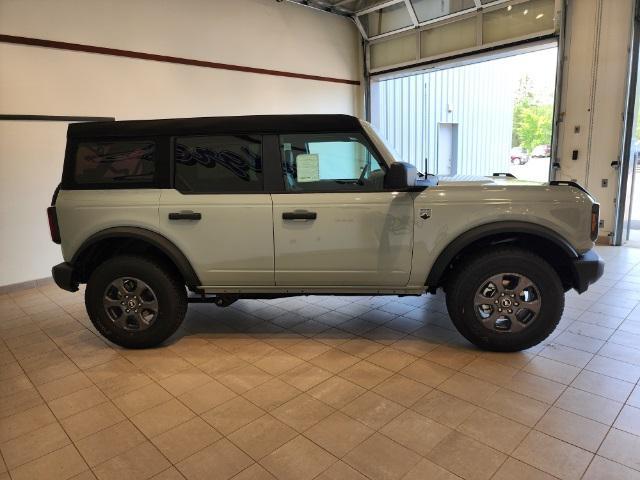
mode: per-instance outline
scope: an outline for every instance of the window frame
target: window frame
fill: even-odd
[[[172,135],[169,142],[170,168],[171,188],[179,192],[184,195],[236,195],[241,194],[245,195],[270,193],[270,189],[274,189],[272,179],[268,172],[269,171],[268,164],[269,151],[268,138],[274,136],[258,132],[216,132],[214,133],[184,134],[178,135]],[[262,183],[262,188],[257,190],[209,191],[197,191],[183,190],[179,188],[176,183],[176,177],[177,169],[175,157],[176,141],[178,138],[191,137],[230,137],[246,136],[255,136],[261,138]]]
[[[287,190],[285,179],[286,173],[284,169],[281,145],[281,137],[285,135],[338,135],[345,136],[358,134],[363,141],[362,143],[376,159],[386,176],[389,168],[385,158],[375,146],[364,129],[357,130],[341,131],[310,131],[298,132],[294,131],[288,132],[280,132],[275,136],[277,140],[277,162],[281,183],[282,190],[276,193],[295,194],[318,193],[336,194],[343,193],[377,193],[390,191],[384,187],[377,189],[367,189],[359,190],[355,188],[342,190],[338,189],[334,190],[321,189]]]
[[[127,137],[119,136],[83,137],[68,141],[65,151],[65,158],[61,185],[61,189],[72,190],[108,190],[131,189],[155,189],[162,188],[168,184],[168,160],[166,149],[167,145],[166,137],[149,135]],[[155,146],[153,158],[155,165],[153,177],[150,181],[112,182],[80,183],[76,182],[75,174],[78,148],[81,143],[117,143],[119,142],[153,142]]]

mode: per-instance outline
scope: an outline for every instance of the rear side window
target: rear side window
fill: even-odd
[[[180,137],[175,139],[174,153],[175,165],[175,188],[182,192],[201,193],[226,193],[259,192],[263,190],[262,137],[258,135],[221,135],[219,136],[202,136]]]
[[[91,185],[142,184],[153,184],[155,172],[155,160],[156,144],[151,141],[124,140],[109,142],[82,142],[78,144],[75,158],[74,181],[76,185]]]

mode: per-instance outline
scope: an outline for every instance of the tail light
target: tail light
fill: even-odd
[[[595,203],[592,207],[591,218],[591,228],[590,235],[592,241],[596,241],[598,236],[599,224],[599,204]]]
[[[47,213],[50,231],[52,241],[57,244],[61,244],[61,239],[59,229],[57,217],[56,208],[55,206],[51,206],[47,208]]]

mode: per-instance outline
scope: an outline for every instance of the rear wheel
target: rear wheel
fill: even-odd
[[[561,318],[564,306],[564,289],[556,272],[543,258],[524,250],[510,247],[502,247],[471,258],[457,269],[447,288],[447,306],[452,321],[461,334],[471,342],[484,349],[498,351],[517,351],[529,348],[541,342],[553,332]]]
[[[101,334],[114,343],[127,348],[146,348],[160,344],[174,333],[183,321],[187,306],[186,290],[184,286],[169,269],[149,258],[136,256],[119,256],[108,260],[96,268],[89,279],[85,294],[85,304],[92,323]]]

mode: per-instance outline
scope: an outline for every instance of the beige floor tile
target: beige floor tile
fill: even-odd
[[[629,397],[626,402],[627,404],[640,408],[640,385],[637,385],[634,389]]]
[[[152,480],[184,480],[185,477],[174,467],[171,467],[152,477]]]
[[[369,391],[354,400],[341,409],[342,412],[376,430],[382,427],[396,417],[406,409],[402,406],[375,393]]]
[[[535,428],[542,432],[576,446],[595,453],[609,430],[608,426],[578,415],[553,407],[552,407],[538,423]]]
[[[274,476],[258,463],[255,463],[239,473],[233,477],[232,476],[232,480],[277,480]]]
[[[212,427],[199,417],[195,417],[188,421],[183,423],[172,429],[167,431],[156,437],[152,438],[152,441],[165,456],[174,464],[175,464],[208,446],[220,439],[221,435]]]
[[[430,361],[458,371],[470,363],[476,358],[478,351],[449,346],[450,345],[440,345],[425,355],[423,358]]]
[[[102,430],[90,436],[75,442],[76,446],[88,464],[93,467],[118,455],[131,449],[145,441],[144,437],[135,427],[132,423],[127,420]]]
[[[582,480],[640,480],[640,471],[634,470],[631,469],[618,463],[613,462],[600,456],[596,456],[591,463]]]
[[[189,480],[226,480],[232,477],[248,467],[253,463],[251,458],[226,439],[222,439],[217,442],[194,454],[176,465],[179,471]]]
[[[339,373],[340,376],[366,389],[371,389],[392,375],[392,372],[367,361],[361,361],[344,370]]]
[[[511,380],[504,385],[507,389],[549,404],[555,402],[565,389],[566,385],[535,375],[522,371],[515,374]]]
[[[265,414],[265,411],[255,405],[242,397],[236,397],[202,414],[201,417],[208,423],[224,435],[227,435],[259,418]]]
[[[335,412],[318,423],[305,432],[304,435],[340,459],[367,438],[372,435],[374,431],[360,422],[351,418],[340,412]]]
[[[92,380],[103,392],[107,396],[112,400],[123,395],[151,384],[152,380],[149,376],[140,371],[131,363],[124,359],[118,359],[86,370],[85,372]]]
[[[569,387],[560,397],[556,402],[556,406],[563,409],[605,424],[610,425],[614,422],[623,405],[622,403],[613,401],[591,393]]]
[[[125,418],[121,411],[110,402],[105,402],[98,405],[61,420],[61,424],[69,436],[74,442],[118,423],[122,422]]]
[[[131,418],[131,420],[142,433],[149,438],[156,436],[172,428],[189,420],[194,416],[193,412],[176,399],[172,399],[164,403],[151,408]]]
[[[524,438],[530,430],[528,427],[508,419],[500,415],[480,408],[478,409],[458,427],[459,431],[503,453],[510,454]]]
[[[449,428],[410,410],[406,410],[390,422],[380,429],[380,432],[398,443],[423,456],[425,456],[441,441],[453,431]]]
[[[456,428],[476,411],[478,407],[466,401],[437,390],[436,389],[424,396],[414,404],[411,408],[417,412],[429,418],[452,428]]]
[[[286,348],[287,352],[303,360],[307,361],[331,349],[331,347],[323,343],[310,339],[309,339]],[[323,323],[323,329],[327,329]]]
[[[33,388],[31,382],[27,376],[23,374],[0,381],[0,397],[14,394],[24,390],[31,389]]]
[[[482,407],[493,412],[515,421],[531,427],[545,414],[550,405],[506,389],[500,389],[493,395],[482,401]]]
[[[285,403],[301,393],[301,391],[277,378],[274,378],[257,387],[250,390],[243,395],[247,399],[261,408],[268,411],[272,410]]]
[[[117,407],[121,409],[128,417],[132,417],[148,409],[167,401],[173,397],[170,394],[156,383],[151,383],[141,388],[128,393],[113,400]]]
[[[359,445],[344,457],[344,461],[357,470],[373,480],[393,480],[400,479],[414,467],[421,459],[419,455],[393,441],[381,434],[376,433],[370,437]]]
[[[249,455],[255,460],[259,460],[296,436],[296,431],[282,422],[267,414],[239,429],[228,436],[231,441]]]
[[[391,371],[396,372],[407,366],[417,360],[416,356],[407,353],[390,347],[386,347],[367,357],[367,361]]]
[[[592,393],[620,402],[624,402],[633,389],[633,384],[604,375],[597,373],[583,370],[572,383],[571,386]]]
[[[567,443],[534,430],[530,432],[514,453],[514,457],[537,468],[564,480],[580,479],[591,461],[593,454]]]
[[[279,378],[290,385],[302,391],[306,391],[324,381],[332,376],[331,373],[321,368],[305,362],[302,364],[280,375]]]
[[[46,405],[40,405],[11,416],[0,419],[0,444],[17,437],[28,433],[57,421],[49,409]]]
[[[640,379],[640,366],[633,365],[613,359],[598,355],[596,355],[585,368],[587,370],[602,374],[628,382],[635,383]]]
[[[147,479],[167,469],[170,465],[166,458],[150,442],[145,442],[95,467],[94,471],[99,480],[120,480],[123,478],[133,478],[141,480]]]
[[[57,422],[50,424],[5,442],[0,445],[0,451],[9,470],[59,449],[70,443],[69,439],[64,431]]]
[[[46,401],[51,401],[56,399],[87,388],[93,385],[91,381],[83,372],[78,372],[71,375],[43,384],[36,386],[39,392]]]
[[[445,381],[437,389],[472,403],[478,404],[495,393],[499,388],[499,386],[462,373],[457,373]]]
[[[428,459],[438,464],[444,468],[466,479],[472,480],[481,479],[488,479],[494,474],[507,457],[505,455],[467,436],[457,432],[453,432],[435,447],[431,451],[428,456]]]
[[[332,377],[307,391],[311,396],[326,403],[335,408],[341,408],[363,394],[367,390],[347,380],[340,377]]]
[[[329,453],[304,437],[298,436],[280,447],[264,458],[259,462],[276,477],[280,480],[309,480],[314,478],[338,460]]]
[[[416,381],[423,383],[431,387],[436,387],[455,374],[455,370],[445,367],[433,362],[421,359],[403,368],[399,373]]]
[[[11,416],[36,406],[44,403],[41,397],[35,388],[22,391],[15,394],[0,398],[0,418]]]
[[[395,374],[371,389],[382,396],[406,407],[410,407],[433,389],[426,385],[403,376],[399,374]]]
[[[637,454],[640,450],[640,437],[612,428],[607,435],[603,443],[598,451],[598,455],[630,467],[636,470],[640,470],[640,455]]]
[[[461,371],[464,373],[489,382],[503,386],[509,383],[518,372],[518,369],[499,363],[493,361],[483,357],[478,357],[464,367]]]
[[[334,348],[311,359],[310,363],[333,373],[337,373],[353,365],[359,361],[359,358]]]
[[[544,472],[522,462],[511,457],[509,457],[495,474],[492,480],[553,480],[556,478]]]
[[[279,375],[301,364],[302,360],[295,356],[282,351],[277,350],[271,353],[266,356],[261,358],[254,363],[255,366],[272,375]]]
[[[640,408],[627,405],[622,409],[613,426],[618,429],[635,435],[640,437]]]
[[[184,393],[178,397],[180,401],[197,414],[203,413],[231,399],[236,397],[236,394],[231,390],[217,381],[214,380],[201,386]]]
[[[179,396],[187,392],[203,385],[211,381],[211,377],[202,371],[194,367],[179,372],[163,379],[158,382],[162,387],[174,396]]]
[[[13,480],[30,480],[37,479],[58,480],[65,480],[80,474],[89,468],[72,444],[62,448],[21,466],[12,471],[11,474]]]
[[[303,393],[273,410],[271,413],[274,417],[293,428],[299,432],[303,432],[334,412],[333,408],[322,402],[307,394]]]
[[[550,359],[580,368],[584,368],[589,362],[593,358],[594,354],[586,351],[555,343],[552,343],[543,348],[539,354],[542,357]]]
[[[338,461],[332,465],[318,476],[315,480],[368,480],[365,476],[342,461]]]
[[[427,459],[422,459],[415,467],[408,472],[406,476],[402,477],[402,480],[459,480],[459,477]]]
[[[536,357],[524,367],[524,371],[536,375],[567,385],[573,381],[580,371],[578,367],[559,362],[558,361],[542,357]]]

